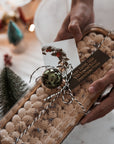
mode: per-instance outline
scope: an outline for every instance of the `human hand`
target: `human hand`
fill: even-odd
[[[59,32],[58,33],[56,38],[55,41],[58,41],[72,38],[74,37],[76,41],[77,41],[81,40],[82,36],[82,32],[85,27],[89,24],[94,22],[94,18],[93,5],[93,0],[74,0],[77,2],[72,3],[71,11],[70,12],[65,19]]]
[[[87,123],[102,117],[106,115],[108,113],[114,109],[114,88],[112,89],[110,94],[101,100],[101,103],[91,110],[89,114],[86,114],[88,115],[84,117],[80,123],[83,125]],[[112,84],[113,86],[114,87],[114,66],[104,77],[97,80],[93,83],[90,85],[89,90],[90,93],[96,93],[100,92],[100,91],[105,89],[109,84]]]

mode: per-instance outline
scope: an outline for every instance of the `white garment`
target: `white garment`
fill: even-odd
[[[71,5],[71,0],[43,0],[36,12],[35,18],[34,23],[35,21],[36,30],[36,34],[38,38],[43,44],[52,42],[55,39],[58,32],[64,20],[64,19],[68,13],[70,9]]]

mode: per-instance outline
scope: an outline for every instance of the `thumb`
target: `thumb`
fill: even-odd
[[[114,109],[114,96],[113,98],[114,94],[114,90],[113,88],[111,93],[110,93],[108,98],[107,98],[103,101],[97,106],[86,116],[84,116],[86,117],[82,119],[80,123],[83,125],[86,123],[90,122],[99,118],[100,118],[104,116],[108,113]]]
[[[70,18],[69,14],[68,14],[63,23],[55,39],[55,41],[58,41],[72,38],[73,36],[72,35],[68,30],[68,26],[70,22]]]
[[[109,84],[113,84],[114,82],[114,70],[110,70],[104,77],[97,80],[95,82],[90,85],[89,90],[90,93],[97,93],[105,89]]]
[[[77,41],[81,40],[82,36],[82,34],[79,24],[77,20],[74,20],[70,21],[68,28],[69,32],[72,33],[72,34],[74,37],[76,41]]]

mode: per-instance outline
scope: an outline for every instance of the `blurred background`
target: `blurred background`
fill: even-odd
[[[41,49],[42,43],[44,44],[53,41],[65,17],[68,13],[70,8],[70,0],[13,0],[1,0],[0,3],[0,73],[4,66],[4,55],[7,54],[12,57],[12,62],[11,69],[21,77],[25,82],[29,83],[30,74],[38,67],[44,65],[43,56],[42,58]],[[81,125],[77,126],[65,140],[62,144],[114,144],[114,111],[113,111],[107,115],[103,118],[82,126]],[[94,0],[95,18],[95,23],[101,25],[106,28],[110,30],[114,30],[114,0]],[[9,43],[7,34],[8,24],[11,19],[16,23],[21,30],[24,36],[23,43],[23,47],[13,46]]]

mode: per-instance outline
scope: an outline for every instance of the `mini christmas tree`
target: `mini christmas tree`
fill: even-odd
[[[21,31],[17,25],[12,21],[10,21],[8,27],[8,36],[9,42],[13,44],[14,45],[18,45],[21,41],[23,39],[23,35]]]
[[[9,112],[8,111],[17,101],[18,100],[23,96],[28,89],[27,84],[25,84],[23,80],[13,72],[10,68],[6,67],[2,70],[0,77],[0,118],[5,114],[7,113],[5,112]]]
[[[14,53],[22,53],[25,49],[26,44],[24,40],[23,39],[23,34],[19,27],[12,21],[10,21],[8,27],[8,39],[11,44],[11,48]]]

